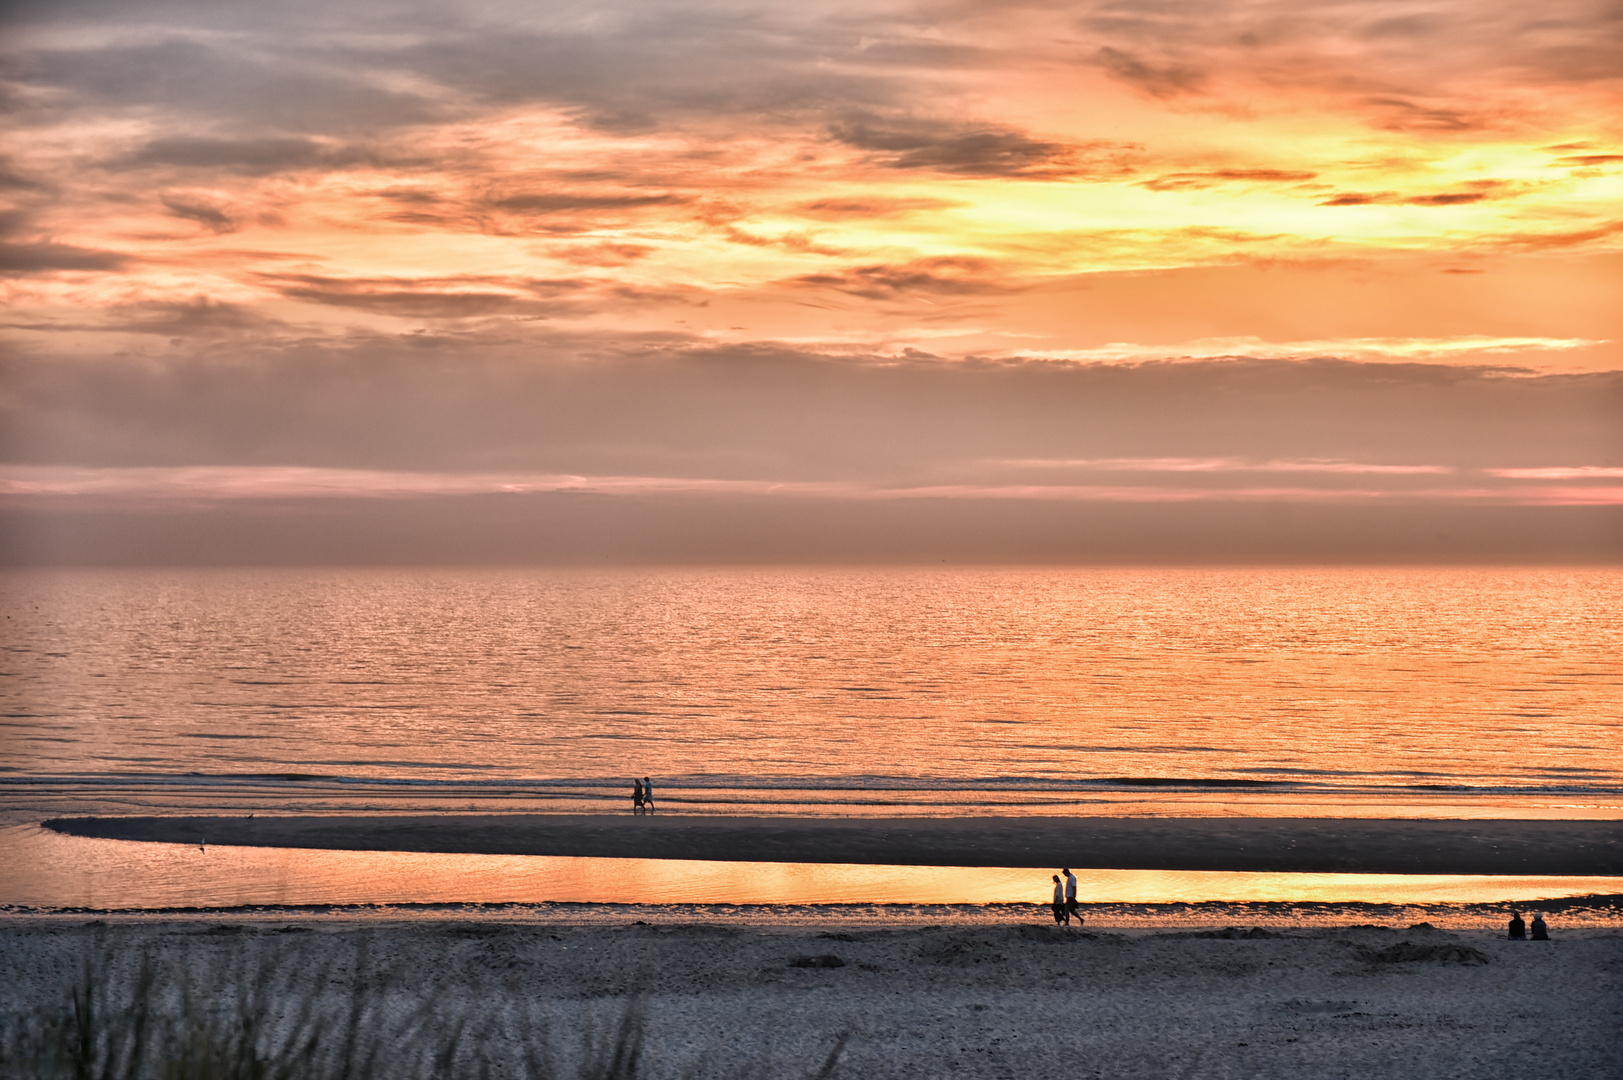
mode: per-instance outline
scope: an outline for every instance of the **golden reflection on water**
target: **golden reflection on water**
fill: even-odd
[[[342,851],[178,845],[68,837],[32,825],[0,829],[0,858],[15,869],[0,885],[0,903],[28,906],[109,908],[262,905],[587,902],[592,903],[792,905],[811,904],[951,904],[1044,903],[1051,895],[1050,870],[589,858]],[[1623,893],[1623,878],[1201,872],[1079,870],[1079,899],[1084,903],[1159,904],[1214,901],[1389,904],[1486,903]]]
[[[689,788],[709,812],[770,812],[777,804],[826,805],[828,812],[1055,813],[1096,801],[1235,802],[1273,816],[1284,803],[1420,807],[1480,803],[1499,817],[1620,801],[1623,572],[1615,568],[1097,568],[787,569],[770,570],[506,571],[106,571],[0,575],[15,618],[0,628],[9,667],[0,702],[17,719],[6,745],[13,777],[87,777],[120,785],[165,780],[134,797],[159,812],[215,797],[252,809],[292,811],[286,800],[349,806],[363,796],[385,810],[411,798],[473,806],[629,800],[630,775],[654,775],[672,800]],[[1171,778],[1264,786],[1187,794],[1135,786]],[[224,794],[225,777],[291,777],[311,779]],[[527,784],[536,778],[615,785],[565,793]],[[113,791],[83,784],[65,797],[84,801]]]

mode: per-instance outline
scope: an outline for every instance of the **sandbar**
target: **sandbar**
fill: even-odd
[[[109,817],[55,819],[43,825],[67,835],[138,841],[315,849],[767,862],[801,862],[885,865],[1265,872],[1587,876],[1623,876],[1623,822],[1587,820],[1447,820],[1425,819],[977,817],[959,818],[846,818],[693,816],[667,813],[650,815],[480,815]]]

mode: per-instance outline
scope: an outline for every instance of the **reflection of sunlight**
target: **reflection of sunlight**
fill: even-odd
[[[944,904],[1043,903],[1051,896],[1050,870],[478,855],[198,846],[67,837],[32,825],[0,829],[0,859],[27,869],[0,884],[0,903],[32,906],[135,907],[400,903],[498,903],[559,902],[673,904]],[[1623,878],[1201,872],[1089,870],[1078,873],[1081,902],[1142,904],[1203,902],[1490,903],[1512,900],[1623,893]]]

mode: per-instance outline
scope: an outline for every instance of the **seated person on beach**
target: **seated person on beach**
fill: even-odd
[[[1536,912],[1531,923],[1531,939],[1537,941],[1549,941],[1547,925],[1541,913]]]
[[[1526,940],[1526,926],[1519,912],[1513,910],[1508,926],[1508,940]]]

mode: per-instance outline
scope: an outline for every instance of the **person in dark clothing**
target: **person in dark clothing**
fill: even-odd
[[[1519,912],[1513,910],[1508,926],[1508,940],[1526,940],[1526,926]]]
[[[1058,875],[1052,875],[1052,880],[1054,884],[1054,890],[1052,906],[1055,924],[1068,924],[1068,914],[1065,907],[1063,886]]]
[[[645,795],[642,780],[634,778],[633,793],[633,810],[634,814],[643,812]]]
[[[1549,941],[1547,925],[1541,913],[1536,912],[1531,923],[1531,939],[1537,941]]]
[[[1069,868],[1064,868],[1061,872],[1065,878],[1065,903],[1068,920],[1073,917],[1079,926],[1083,924],[1083,916],[1079,910],[1077,896],[1077,879]]]
[[[642,783],[644,804],[647,812],[652,813],[655,811],[654,799],[652,793],[652,786],[650,778],[644,777]]]

